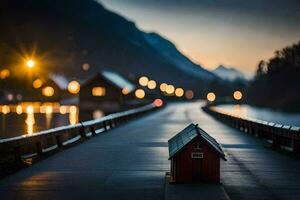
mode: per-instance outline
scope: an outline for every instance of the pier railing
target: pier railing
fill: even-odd
[[[266,139],[272,146],[273,148],[278,149],[282,149],[290,151],[299,155],[300,153],[300,127],[279,124],[251,118],[246,118],[226,112],[224,112],[211,106],[206,106],[202,108],[203,110],[217,119],[230,126],[244,132],[254,136]]]
[[[30,135],[24,135],[16,137],[5,139],[0,139],[0,162],[18,161],[22,161],[22,159],[35,156],[41,156],[53,150],[68,146],[76,142],[78,142],[97,135],[103,132],[105,132],[118,126],[128,121],[139,117],[144,114],[154,110],[158,108],[154,103],[147,105],[134,109],[113,114],[108,115],[104,117],[94,120],[89,121],[81,122],[75,125],[71,125],[59,127],[43,131]]]

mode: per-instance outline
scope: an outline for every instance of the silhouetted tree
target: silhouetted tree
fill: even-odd
[[[250,86],[248,92],[248,103],[257,105],[262,106],[272,107],[278,109],[282,109],[290,111],[300,111],[300,68],[300,41],[298,43],[275,52],[274,57],[267,61],[260,61],[258,65],[257,70],[256,76],[254,80]]]

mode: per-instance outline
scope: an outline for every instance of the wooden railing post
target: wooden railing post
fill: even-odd
[[[37,143],[36,141],[36,148],[38,156],[42,156],[43,153],[42,144],[39,140]]]

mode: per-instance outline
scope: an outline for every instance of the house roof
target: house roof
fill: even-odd
[[[131,92],[136,89],[135,85],[130,82],[126,79],[120,75],[114,72],[108,71],[102,71],[101,74],[108,80],[113,83],[113,84],[121,89],[127,88],[129,92]]]
[[[100,77],[104,79],[118,88],[121,89],[127,88],[129,93],[130,93],[136,89],[136,86],[125,78],[119,74],[111,71],[102,71],[98,73],[97,74],[97,75],[92,78],[89,79],[82,84],[82,88],[83,87],[87,85],[92,81]]]
[[[203,130],[196,125],[192,123],[168,141],[169,147],[169,159],[170,159],[174,156],[188,144],[194,139],[198,136],[199,136],[217,153],[222,159],[226,160],[225,155],[220,145],[216,140]]]

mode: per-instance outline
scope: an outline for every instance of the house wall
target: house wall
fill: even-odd
[[[81,88],[80,95],[80,103],[85,102],[96,102],[100,103],[109,102],[114,102],[121,103],[122,99],[122,95],[121,90],[107,81],[99,77],[88,83],[88,84]],[[95,87],[103,87],[106,89],[106,93],[105,96],[93,96],[92,93],[92,89]]]
[[[205,182],[214,183],[219,182],[220,178],[220,158],[217,154],[211,147],[198,137],[191,142],[180,152],[174,157],[173,162],[174,166],[170,169],[175,169],[175,171],[171,173],[175,182],[179,183],[184,182],[198,182],[202,181]],[[203,158],[199,159],[192,159],[191,154],[194,152],[199,152],[203,153]],[[196,143],[199,143],[201,149],[195,149]],[[195,165],[197,168],[198,172],[195,172]],[[195,175],[195,173],[198,173],[198,179]]]

